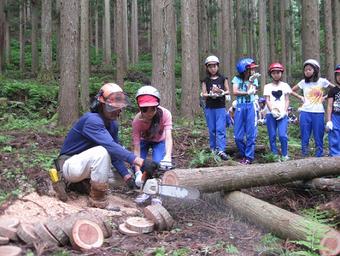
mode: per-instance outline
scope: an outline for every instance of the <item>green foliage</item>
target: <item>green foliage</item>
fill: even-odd
[[[233,246],[235,245],[229,244],[231,245],[227,245],[225,249],[225,252],[229,254],[237,254],[235,255],[239,254],[239,252],[237,248],[238,247]]]
[[[165,256],[166,255],[166,251],[164,247],[160,247],[162,248],[156,248],[155,252],[154,250],[154,255],[157,256]]]
[[[198,150],[194,149],[194,153],[193,158],[189,164],[190,168],[201,167],[206,167],[208,166],[221,164],[222,160],[212,152],[207,152],[204,150],[196,151]]]
[[[274,154],[270,152],[270,153],[261,154],[261,158],[264,160],[262,160],[264,163],[279,162],[281,161],[279,156]]]

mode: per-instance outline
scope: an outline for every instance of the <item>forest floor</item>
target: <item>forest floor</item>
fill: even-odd
[[[190,202],[171,199],[164,199],[163,204],[175,220],[174,227],[169,231],[154,232],[136,237],[130,237],[119,233],[117,229],[113,229],[113,235],[107,239],[101,248],[82,254],[83,255],[216,255],[280,255],[287,249],[295,249],[296,245],[288,241],[276,240],[269,236],[266,231],[239,217],[223,204],[219,193],[213,194],[203,194],[200,200]],[[46,167],[39,165],[39,161],[56,154],[61,147],[64,137],[41,132],[27,131],[23,132],[15,131],[6,132],[2,131],[0,136],[10,138],[2,147],[6,145],[7,149],[0,152],[1,171],[0,186],[3,191],[13,192],[18,188],[27,195],[35,191],[41,196],[51,196],[49,187],[46,182],[49,178],[46,171]],[[242,191],[292,212],[296,213],[303,209],[314,207],[334,199],[337,195],[330,192],[318,192],[299,189],[292,190],[279,185],[246,189]],[[208,138],[200,136],[193,136],[185,129],[176,129],[174,133],[174,161],[177,168],[189,168],[189,152],[194,144],[197,150],[205,149]],[[60,248],[49,248],[36,245],[32,248],[18,241],[16,244],[23,248],[25,252],[33,251],[35,255],[79,255],[79,252],[73,251],[71,246]],[[137,215],[142,215],[141,208],[132,202],[138,193],[130,191],[124,187],[112,189],[112,194],[125,200],[137,210]],[[18,200],[13,193],[0,207],[0,213],[3,214]],[[119,216],[113,220],[116,227],[130,214],[126,213]],[[274,253],[275,243],[277,242],[278,249]],[[237,160],[237,156],[232,155],[233,159]],[[18,170],[24,170],[23,174]]]

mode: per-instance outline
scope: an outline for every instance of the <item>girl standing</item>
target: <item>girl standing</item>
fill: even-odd
[[[255,99],[254,95],[258,86],[258,80],[259,74],[255,72],[255,68],[258,67],[253,59],[249,58],[243,58],[238,61],[236,68],[239,74],[232,79],[233,88],[233,92],[236,97],[237,105],[235,115],[234,133],[235,141],[242,159],[241,164],[251,164],[255,156],[255,142],[257,130],[257,123],[256,112],[254,103]],[[244,137],[246,137],[246,141],[244,141]]]
[[[327,113],[326,120],[327,121],[326,126],[326,131],[330,132],[328,133],[329,145],[329,152],[330,156],[340,156],[340,64],[337,64],[335,70],[335,80],[337,85],[329,90],[328,97]]]
[[[209,139],[210,149],[218,156],[223,160],[228,160],[228,157],[224,151],[226,148],[226,102],[226,94],[228,100],[230,100],[228,79],[219,73],[219,59],[215,56],[208,56],[205,61],[207,76],[202,83],[202,95],[205,100],[205,115],[209,132]]]
[[[324,125],[324,112],[325,112],[323,104],[324,96],[324,89],[331,85],[327,79],[319,77],[320,66],[317,60],[309,59],[303,63],[304,79],[292,88],[292,95],[301,100],[303,104],[300,108],[300,119],[301,145],[302,155],[305,157],[309,155],[309,141],[311,133],[313,132],[316,148],[315,156],[319,157],[323,156],[323,147]],[[303,91],[303,95],[299,95],[297,92],[299,89]]]
[[[288,154],[288,137],[287,133],[288,123],[288,119],[287,115],[289,104],[289,94],[292,92],[290,87],[288,84],[281,81],[284,68],[282,64],[278,63],[272,63],[269,67],[268,71],[269,75],[272,79],[272,83],[266,84],[264,87],[264,95],[266,99],[267,107],[269,111],[266,116],[266,121],[270,145],[272,153],[278,157],[278,150],[276,145],[276,141],[277,131],[280,140],[282,157],[282,161],[285,161],[289,159]]]

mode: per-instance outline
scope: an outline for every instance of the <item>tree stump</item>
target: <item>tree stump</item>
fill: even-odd
[[[154,229],[154,222],[148,219],[141,217],[130,217],[125,221],[125,225],[129,230],[144,234],[152,232]]]

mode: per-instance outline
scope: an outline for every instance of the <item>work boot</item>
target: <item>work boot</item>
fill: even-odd
[[[107,207],[108,205],[107,195],[108,185],[107,183],[102,183],[91,181],[91,188],[89,196],[89,206],[93,207],[102,208],[102,209]]]
[[[85,179],[81,181],[76,183],[70,183],[67,188],[71,191],[78,192],[76,193],[87,195],[90,193],[91,189],[90,179]]]

